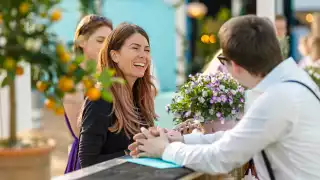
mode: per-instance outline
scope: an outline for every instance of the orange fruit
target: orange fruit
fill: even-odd
[[[8,70],[13,70],[16,66],[16,61],[12,58],[8,57],[8,59],[7,57],[3,63],[3,67]]]
[[[86,76],[84,78],[83,76],[82,82],[85,88],[88,89],[92,87],[93,85],[92,79],[91,81],[90,78]]]
[[[45,100],[45,104],[46,108],[51,109],[53,109],[55,105],[55,101],[52,99],[49,98]]]
[[[89,100],[93,101],[97,100],[101,97],[101,93],[99,89],[92,87],[93,88],[89,88],[86,94],[86,96],[87,96]]]
[[[73,89],[75,85],[73,79],[65,76],[64,76],[60,78],[58,84],[59,89],[64,92],[68,92],[72,90]]]
[[[30,7],[29,3],[25,2],[24,2],[20,4],[19,9],[20,14],[24,14],[23,15],[27,13],[29,11],[29,7]]]
[[[19,76],[24,74],[24,69],[20,66],[19,65],[16,69],[16,75],[18,75]]]
[[[58,106],[55,110],[55,113],[58,115],[63,115],[64,113],[64,109],[61,105],[59,108]]]
[[[64,63],[66,63],[70,61],[71,59],[71,55],[67,52],[63,52],[65,53],[60,54],[60,60]]]
[[[45,82],[39,81],[36,83],[36,88],[37,86],[38,91],[43,92],[48,88],[48,86]]]
[[[68,73],[72,73],[77,69],[77,65],[74,64],[70,64],[68,67],[68,71],[67,69]]]
[[[59,10],[54,10],[51,14],[50,18],[52,22],[53,21],[59,21],[61,19],[62,15],[61,11]]]
[[[56,47],[56,53],[59,55],[63,54],[65,51],[64,46],[61,44],[57,44]]]

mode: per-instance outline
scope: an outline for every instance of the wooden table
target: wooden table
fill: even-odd
[[[219,176],[211,176],[200,173],[195,172],[187,168],[181,168],[159,169],[150,167],[131,163],[127,162],[122,158],[118,158],[95,165],[61,176],[52,178],[52,180],[126,180],[130,179],[135,180],[133,179],[142,180],[174,180],[178,179],[183,180],[193,180],[191,179],[200,180],[218,180],[223,179]]]

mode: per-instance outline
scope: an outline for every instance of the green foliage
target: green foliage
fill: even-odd
[[[13,1],[5,1],[0,4],[0,15],[1,19],[0,30],[0,42],[2,39],[2,44],[0,44],[0,70],[5,77],[1,83],[2,87],[8,84],[8,81],[13,81],[17,75],[17,68],[23,68],[24,63],[31,64],[32,74],[31,73],[33,87],[36,87],[37,82],[43,82],[46,86],[45,90],[41,90],[47,98],[55,99],[59,103],[66,93],[71,93],[76,91],[76,87],[80,84],[84,77],[92,76],[93,85],[96,81],[100,81],[106,90],[114,82],[121,82],[117,79],[114,79],[110,74],[110,70],[106,70],[100,74],[96,75],[96,61],[86,61],[85,66],[82,66],[84,58],[83,56],[70,53],[70,52],[58,37],[57,35],[48,30],[51,26],[62,18],[62,13],[58,7],[60,0],[17,0]],[[69,80],[74,83],[70,89],[67,83],[65,88],[61,81],[62,77]]]
[[[84,56],[72,53],[66,47],[56,34],[49,30],[51,26],[62,18],[62,13],[58,6],[61,0],[3,0],[0,4],[0,81],[1,87],[9,86],[10,92],[15,92],[14,81],[17,75],[22,75],[26,64],[31,65],[31,76],[32,86],[40,91],[46,98],[46,106],[51,109],[55,110],[56,114],[63,114],[62,100],[66,94],[70,94],[81,89],[87,96],[91,100],[96,100],[101,97],[109,102],[113,99],[109,90],[112,83],[123,83],[117,78],[113,77],[113,71],[106,69],[100,73],[96,73],[96,62],[88,60],[84,64]],[[9,143],[13,146],[17,145],[16,128],[16,112],[15,101],[16,97],[14,93],[10,93],[10,133]],[[104,88],[99,88],[96,84],[100,84]]]
[[[318,86],[320,87],[320,67],[313,67],[309,66],[305,68],[306,71]]]
[[[282,38],[278,38],[278,40],[280,44],[281,51],[283,59],[287,59],[289,55],[289,37],[284,37]]]

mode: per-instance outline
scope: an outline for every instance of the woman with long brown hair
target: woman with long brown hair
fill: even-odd
[[[115,76],[123,78],[126,82],[125,84],[113,84],[110,89],[113,97],[112,103],[106,101],[102,99],[95,101],[86,100],[81,117],[80,145],[79,146],[79,156],[81,167],[85,167],[114,158],[120,157],[126,154],[128,145],[133,142],[132,138],[134,134],[140,132],[140,127],[152,127],[156,118],[154,107],[154,92],[155,88],[152,82],[152,78],[150,74],[150,47],[149,38],[146,32],[140,27],[134,24],[122,23],[115,29],[112,32],[104,43],[99,56],[98,70],[101,71],[106,68],[111,68],[115,70]]]
[[[111,21],[104,17],[96,15],[88,15],[83,17],[76,29],[74,37],[74,52],[80,53],[84,55],[86,60],[98,60],[98,55],[104,41],[111,32],[113,27]],[[74,141],[71,147],[67,166],[65,170],[65,174],[71,172],[80,168],[79,160],[78,162],[77,157],[77,150],[79,142],[78,137],[79,133],[79,129],[77,125],[77,120],[79,115],[79,111],[84,101],[84,95],[80,90],[74,94],[66,96],[63,102],[64,107],[65,111],[65,119],[69,130],[74,139]]]

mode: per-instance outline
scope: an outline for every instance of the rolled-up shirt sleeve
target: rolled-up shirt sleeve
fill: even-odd
[[[215,141],[213,140],[212,144],[205,144],[195,143],[196,141],[203,142],[210,142],[209,138],[215,138],[215,135],[204,135],[200,136],[190,135],[190,137],[185,136],[186,144],[179,142],[174,142],[168,145],[163,153],[162,158],[167,161],[176,163],[198,171],[213,174],[228,173],[233,169],[242,165],[266,147],[287,134],[291,128],[294,120],[296,108],[294,106],[293,100],[284,92],[270,91],[263,94],[254,101],[240,122],[232,129],[222,134],[222,137]]]

